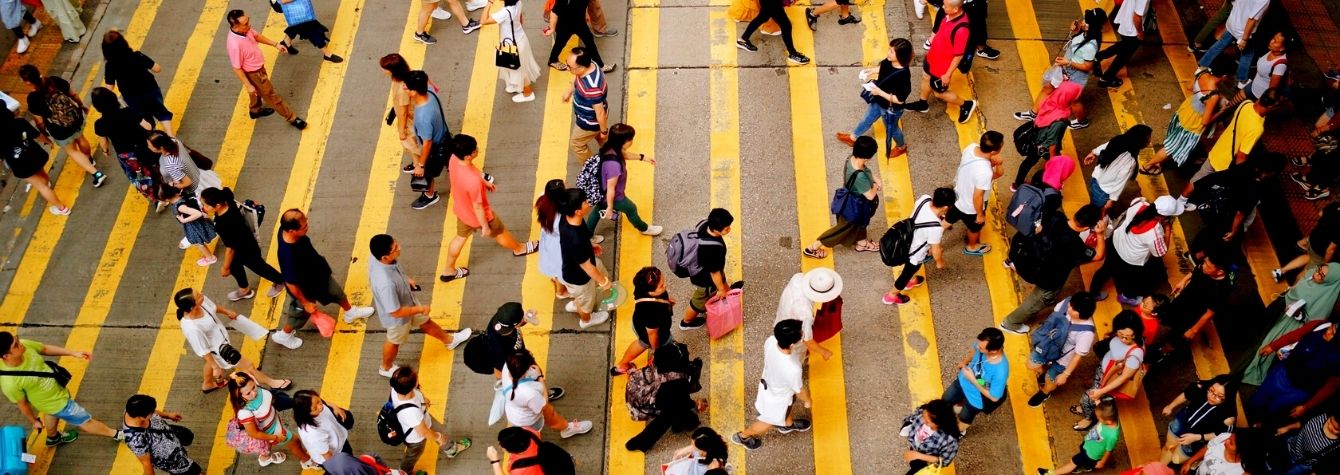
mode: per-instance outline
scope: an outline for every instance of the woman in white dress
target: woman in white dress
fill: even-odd
[[[225,344],[231,344],[227,331],[219,317],[226,317],[228,325],[250,335],[264,337],[266,330],[243,315],[219,306],[199,292],[189,287],[176,292],[174,301],[183,334],[193,352],[204,359],[202,392],[209,393],[226,385],[225,370],[236,369],[250,374],[266,387],[282,390],[287,389],[293,384],[291,380],[275,380],[258,369],[247,358],[238,354],[223,354],[232,352],[219,349]],[[231,364],[228,358],[237,358]]]
[[[516,93],[512,98],[513,102],[521,103],[533,101],[535,97],[532,85],[540,77],[541,69],[535,59],[523,25],[523,9],[520,0],[504,0],[504,7],[481,19],[482,25],[497,24],[499,33],[499,45],[514,45],[520,57],[518,69],[499,68],[499,78],[504,81],[507,93]]]

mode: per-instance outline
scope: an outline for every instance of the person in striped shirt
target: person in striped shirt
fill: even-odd
[[[608,137],[609,126],[608,121],[607,82],[599,63],[582,47],[575,47],[567,60],[567,70],[576,76],[573,89],[566,93],[563,98],[564,102],[572,101],[575,124],[570,137],[570,145],[579,162],[583,163],[594,154],[588,143],[593,139],[599,144],[603,144]]]

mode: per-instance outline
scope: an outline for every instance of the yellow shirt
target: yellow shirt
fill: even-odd
[[[1224,129],[1226,133],[1218,139],[1208,155],[1208,159],[1215,171],[1221,171],[1226,169],[1233,163],[1235,155],[1240,152],[1246,154],[1253,148],[1263,133],[1264,129],[1264,118],[1256,112],[1253,101],[1244,101],[1234,113],[1236,118]],[[1234,145],[1236,141],[1236,150],[1232,150]]]

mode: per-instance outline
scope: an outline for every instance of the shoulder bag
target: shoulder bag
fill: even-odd
[[[221,335],[224,342],[220,344],[218,348],[214,350],[214,353],[230,365],[236,366],[242,359],[242,355],[239,350],[230,344],[226,331],[221,328],[215,327]],[[214,313],[206,311],[210,317],[217,325],[222,326],[224,322],[220,322]]]
[[[862,173],[866,173],[873,183],[873,177],[869,175],[869,170],[856,170],[845,182],[843,187],[836,190],[830,203],[830,210],[833,214],[842,218],[849,223],[862,227],[868,224],[878,205],[878,201],[868,199],[861,194],[852,192],[852,187],[857,176]]]
[[[418,192],[424,192],[428,190],[429,178],[425,175],[411,175],[411,180],[410,185],[411,191]],[[427,160],[434,160],[434,156],[442,157],[443,160],[450,158],[442,156],[444,144],[440,144],[434,143]],[[445,126],[446,122],[440,99],[433,91],[428,92],[437,102],[440,118]],[[450,141],[451,135],[448,127],[447,138]]]
[[[1133,375],[1110,393],[1113,398],[1119,400],[1133,400],[1139,392],[1142,387],[1143,380],[1147,371],[1147,365],[1142,363]],[[1120,359],[1111,363],[1109,367],[1105,369],[1104,373],[1100,381],[1100,387],[1106,384],[1110,379],[1118,376],[1126,369],[1125,362],[1135,349],[1142,349],[1137,346],[1132,346],[1127,351]]]
[[[495,56],[495,65],[498,67],[513,70],[518,70],[520,66],[519,50],[516,44],[515,37],[516,39],[515,21],[510,10],[504,8],[508,15],[509,19],[509,24],[512,34],[512,38],[504,38],[496,49]]]
[[[55,379],[58,384],[62,387],[66,387],[72,377],[71,373],[65,368],[53,361],[48,360],[44,363],[53,370],[49,372],[33,371],[0,371],[0,376],[26,376],[48,378]]]

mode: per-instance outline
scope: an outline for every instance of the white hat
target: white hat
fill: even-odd
[[[1158,214],[1168,217],[1177,217],[1185,211],[1185,207],[1178,205],[1177,199],[1167,195],[1157,197],[1153,204]]]
[[[804,294],[809,300],[822,303],[830,301],[838,297],[843,287],[842,277],[832,269],[823,267],[813,269],[804,274]]]

